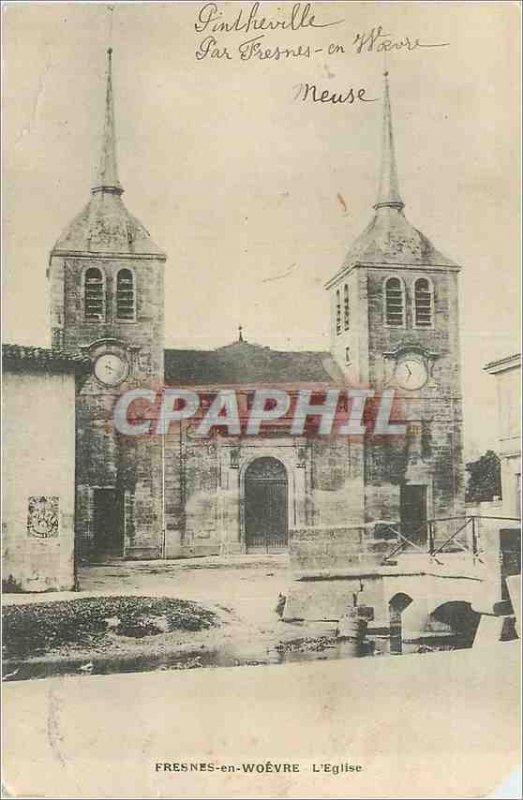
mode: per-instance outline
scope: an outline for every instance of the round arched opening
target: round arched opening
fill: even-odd
[[[411,597],[405,593],[399,592],[392,597],[389,602],[389,632],[390,654],[402,654],[403,650],[403,639],[402,616],[405,609],[413,602]]]
[[[245,542],[247,552],[281,552],[287,548],[288,540],[288,481],[286,469],[282,462],[272,457],[261,457],[256,459],[247,467],[245,475],[244,494]]]
[[[435,608],[430,615],[428,628],[436,635],[440,635],[447,638],[448,644],[456,648],[467,648],[472,646],[481,615],[472,609],[470,603],[462,601],[448,601]]]

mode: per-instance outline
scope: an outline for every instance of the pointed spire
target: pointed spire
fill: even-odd
[[[378,198],[374,208],[389,207],[396,208],[400,210],[405,206],[400,196],[395,154],[392,121],[388,76],[388,71],[384,71],[385,83],[384,107],[383,112],[383,129],[382,160]]]
[[[94,192],[105,192],[121,195],[123,191],[118,178],[114,114],[114,106],[112,82],[112,48],[108,48],[107,53],[108,60],[107,65],[107,82],[105,106],[105,114],[100,163],[95,185],[92,190]]]

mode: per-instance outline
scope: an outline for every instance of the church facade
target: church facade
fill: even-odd
[[[79,380],[76,396],[76,546],[78,555],[88,561],[103,558],[150,559],[249,552],[277,552],[287,549],[294,531],[356,528],[380,521],[395,522],[413,543],[426,541],[428,519],[464,515],[464,505],[458,301],[458,268],[406,220],[397,178],[388,83],[385,87],[382,165],[379,193],[370,224],[350,249],[343,264],[326,283],[331,306],[331,348],[329,352],[278,351],[240,339],[216,350],[165,349],[164,342],[164,273],[167,255],[153,242],[146,228],[125,209],[117,168],[111,57],[109,50],[104,130],[100,167],[88,204],[63,232],[50,253],[48,272],[50,286],[52,348],[90,361],[91,369]],[[321,404],[330,388],[339,388],[339,413],[347,412],[347,387],[363,387],[375,392],[392,387],[397,399],[397,418],[405,423],[404,436],[317,436],[306,427],[304,435],[292,435],[282,424],[256,436],[228,435],[218,427],[206,438],[197,437],[193,420],[182,421],[160,436],[127,437],[116,430],[111,414],[122,392],[142,387],[157,392],[163,387],[182,387],[197,390],[203,409],[211,403],[218,387],[235,390],[241,418],[248,416],[254,392],[261,386],[287,390],[293,403],[299,390],[309,391],[311,404]]]

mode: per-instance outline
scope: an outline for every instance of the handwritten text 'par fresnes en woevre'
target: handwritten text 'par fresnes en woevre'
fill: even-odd
[[[237,4],[233,10],[224,10],[223,4],[209,2],[199,7],[194,25],[195,32],[202,37],[198,39],[195,54],[196,61],[203,61],[212,59],[226,61],[238,60],[242,62],[295,59],[310,59],[320,55],[338,56],[348,54],[382,53],[397,50],[410,52],[422,48],[448,47],[448,42],[426,42],[419,36],[392,33],[385,30],[382,25],[374,25],[363,31],[347,31],[349,21],[339,16],[335,19],[328,19],[324,9],[315,9],[312,3],[296,3],[278,8],[275,13],[264,11],[260,2],[244,5]],[[312,32],[330,28],[336,28],[337,38],[327,43],[312,40]],[[276,33],[281,34],[277,42],[271,34]],[[303,35],[303,40],[297,41],[296,33]]]

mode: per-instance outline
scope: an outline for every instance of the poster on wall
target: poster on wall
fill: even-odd
[[[520,190],[520,7],[513,2],[217,2],[3,3],[3,395],[3,776],[5,797],[80,798],[516,797],[519,758],[521,594],[520,306],[519,302]]]

